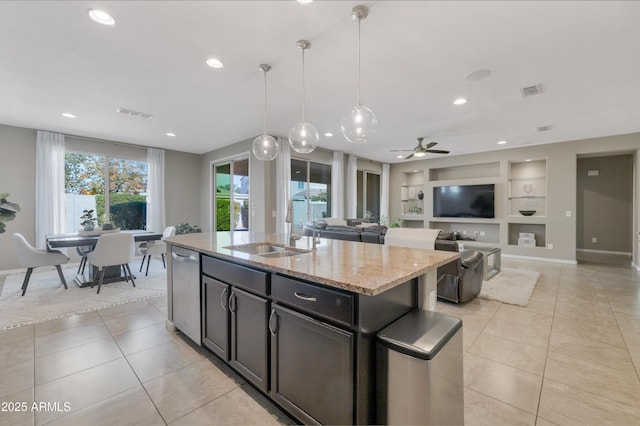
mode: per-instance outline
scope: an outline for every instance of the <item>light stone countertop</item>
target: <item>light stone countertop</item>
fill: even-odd
[[[208,232],[178,235],[165,239],[168,243],[239,263],[289,275],[364,295],[374,296],[447,263],[459,257],[459,253],[444,251],[426,250],[321,238],[316,251],[288,257],[270,258],[229,249],[226,246],[266,242],[288,246],[288,235],[245,232]],[[312,246],[311,237],[303,237],[295,243],[297,249],[311,250]]]

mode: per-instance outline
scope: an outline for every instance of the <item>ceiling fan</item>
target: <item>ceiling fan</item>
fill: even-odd
[[[418,144],[414,149],[410,150],[390,150],[391,152],[414,151],[403,159],[409,159],[413,157],[420,157],[424,156],[428,153],[441,154],[448,154],[451,152],[446,150],[442,150],[430,149],[438,143],[436,142],[429,142],[425,147],[423,144],[424,137],[417,138]]]

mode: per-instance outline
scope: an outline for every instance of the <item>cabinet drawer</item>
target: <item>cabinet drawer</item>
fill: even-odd
[[[272,298],[287,304],[318,315],[331,320],[350,326],[354,326],[354,296],[293,279],[278,275],[272,275]]]
[[[202,272],[207,275],[222,281],[253,292],[262,295],[267,295],[267,273],[265,272],[249,268],[225,261],[206,256],[202,256]]]

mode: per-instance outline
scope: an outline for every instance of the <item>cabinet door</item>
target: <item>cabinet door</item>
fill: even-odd
[[[232,287],[229,303],[229,308],[231,312],[231,364],[249,380],[260,389],[266,392],[268,391],[268,331],[267,322],[269,311],[269,301],[234,287]]]
[[[269,326],[271,333],[271,358],[272,378],[271,397],[305,424],[353,424],[354,384],[353,379],[354,369],[354,337],[351,333],[274,304],[269,321]]]
[[[227,362],[229,359],[229,324],[228,303],[230,286],[224,283],[209,277],[202,275],[202,324],[203,344],[221,358]]]

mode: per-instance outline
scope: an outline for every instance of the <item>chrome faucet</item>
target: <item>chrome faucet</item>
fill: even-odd
[[[306,213],[302,215],[301,220],[301,227],[303,226],[302,222],[310,216],[312,220],[312,251],[316,251],[317,244],[321,243],[316,233],[316,220],[315,216],[312,211],[307,211]]]

